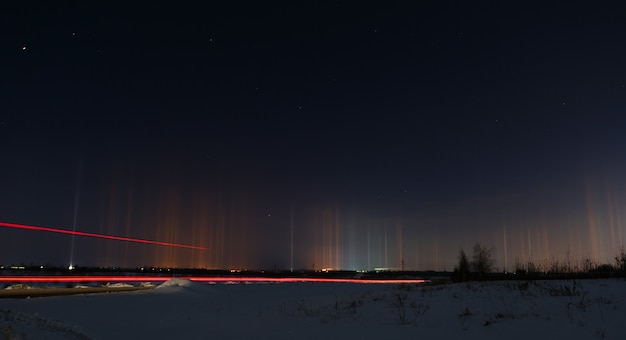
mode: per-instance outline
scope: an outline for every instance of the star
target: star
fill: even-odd
[[[22,49],[24,52],[27,48],[24,44],[21,49]]]

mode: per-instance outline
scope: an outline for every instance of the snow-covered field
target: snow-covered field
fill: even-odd
[[[26,299],[0,299],[0,339],[149,339],[416,339],[453,339],[468,338],[491,339],[626,339],[626,280],[529,281],[516,281],[435,285],[390,285],[335,283],[225,284],[197,283],[173,279],[153,290],[119,293],[66,296]]]

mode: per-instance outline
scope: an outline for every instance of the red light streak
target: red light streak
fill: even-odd
[[[422,279],[394,279],[384,280],[352,279],[318,278],[275,278],[253,277],[183,277],[161,276],[0,276],[0,282],[11,282],[46,283],[53,282],[57,283],[78,282],[163,282],[175,278],[184,279],[196,282],[212,282],[217,283],[240,282],[261,282],[265,283],[270,282],[278,283],[299,282],[332,283],[348,283],[371,284],[415,284],[427,282]]]
[[[163,246],[176,247],[200,250],[207,250],[207,248],[198,246],[156,241],[141,239],[109,235],[67,230],[47,227],[34,226],[10,223],[4,222],[0,222],[0,227],[5,227],[21,229],[50,232],[74,235],[80,236],[93,237],[113,240],[133,242],[139,243],[159,245]]]

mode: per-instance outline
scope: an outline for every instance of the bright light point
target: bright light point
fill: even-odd
[[[24,51],[28,48],[26,46],[22,46],[22,50]]]
[[[69,265],[68,268],[68,270],[72,271],[73,270],[76,268],[72,265]]]

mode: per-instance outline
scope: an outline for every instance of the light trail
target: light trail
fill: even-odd
[[[201,250],[207,250],[207,248],[198,246],[156,241],[141,239],[101,234],[76,231],[46,227],[34,226],[3,222],[0,222],[0,227],[5,227],[21,229],[51,232],[73,235],[106,239],[132,242],[165,246]]]
[[[189,280],[195,282],[227,283],[231,282],[242,283],[248,282],[277,283],[302,282],[329,283],[348,283],[371,284],[416,284],[428,282],[423,279],[391,279],[387,280],[373,279],[357,279],[323,278],[277,278],[255,277],[196,277],[174,276],[0,276],[0,282],[23,283],[43,283],[94,282],[163,282],[175,278]]]

